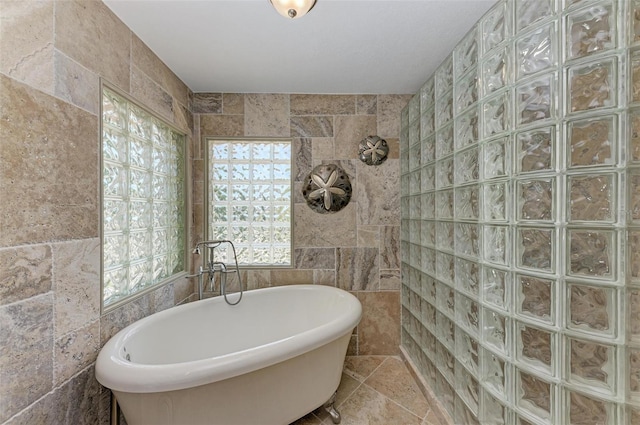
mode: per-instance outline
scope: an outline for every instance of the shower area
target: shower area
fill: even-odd
[[[402,347],[413,366],[457,424],[640,424],[640,0],[510,0],[497,2],[454,49],[401,113],[401,169]]]

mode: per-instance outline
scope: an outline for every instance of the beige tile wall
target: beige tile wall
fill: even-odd
[[[93,366],[100,347],[115,332],[137,319],[180,302],[192,294],[194,287],[187,281],[167,285],[105,316],[100,317],[100,188],[99,87],[101,76],[192,136],[193,120],[189,108],[189,90],[103,3],[95,1],[1,1],[0,9],[0,424],[87,424],[108,423],[109,392],[101,388],[94,378]]]
[[[293,142],[294,170],[294,269],[249,271],[244,273],[249,288],[255,288],[291,284],[310,283],[335,286],[354,292],[363,304],[364,311],[362,320],[355,332],[349,350],[352,355],[377,355],[398,354],[400,321],[399,210],[399,161],[398,157],[399,113],[411,97],[400,95],[243,94],[198,93],[193,95],[195,130],[201,134],[194,136],[194,175],[194,224],[192,240],[204,239],[204,140],[207,136],[230,137],[291,137]],[[317,214],[307,207],[301,194],[302,182],[314,166],[322,163],[337,163],[349,174],[353,188],[353,196],[348,206],[335,214]],[[386,139],[390,146],[389,159],[380,166],[367,166],[358,159],[358,144],[367,135],[377,135]]]

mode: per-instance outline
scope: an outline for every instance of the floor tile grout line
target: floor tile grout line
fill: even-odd
[[[416,414],[395,400],[381,393],[372,387],[368,385],[365,383],[361,384],[364,385],[368,388],[394,404],[418,419],[420,419],[419,420],[421,424],[425,417],[421,417]]]
[[[376,373],[389,358],[391,356],[378,356],[380,357],[384,357],[384,360],[367,376],[363,379],[362,383],[364,383]]]

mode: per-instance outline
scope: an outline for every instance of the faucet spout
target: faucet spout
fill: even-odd
[[[241,279],[235,247],[231,241],[227,240],[211,240],[198,242],[192,252],[193,254],[200,255],[202,246],[209,254],[202,257],[202,265],[198,275],[188,276],[189,277],[198,276],[198,280],[199,298],[202,299],[204,290],[206,284],[203,280],[203,274],[206,273],[209,285],[209,291],[213,292],[215,290],[216,274],[220,274],[220,292],[224,297],[226,302],[231,305],[235,305],[239,303],[242,297],[243,290],[242,279]],[[214,254],[215,249],[223,244],[228,244],[232,250],[235,263],[234,270],[228,271],[226,263],[219,261],[215,261]],[[226,278],[228,273],[234,273],[237,277],[240,288],[238,300],[234,302],[230,302],[227,298],[226,287]],[[206,265],[206,269],[202,266]]]

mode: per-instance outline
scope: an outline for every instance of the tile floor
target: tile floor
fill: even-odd
[[[405,365],[399,357],[389,356],[350,356],[346,358],[341,382],[338,389],[336,406],[342,417],[341,425],[442,425],[414,381]],[[331,419],[324,409],[320,408],[290,425],[333,425]]]

